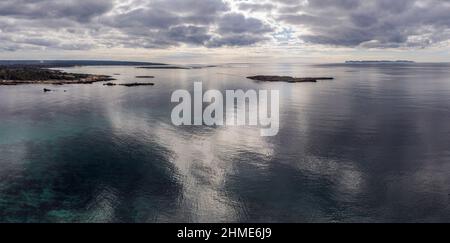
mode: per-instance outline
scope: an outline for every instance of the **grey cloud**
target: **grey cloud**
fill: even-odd
[[[1,0],[0,5],[0,29],[3,41],[0,45],[1,50],[15,50],[19,48],[57,48],[67,50],[83,50],[102,46],[110,48],[119,46],[128,47],[159,48],[182,45],[203,46],[211,47],[226,46],[251,45],[266,39],[263,35],[270,32],[270,28],[260,20],[232,12],[228,2],[221,0],[131,0],[125,2],[121,2],[113,0],[64,0]],[[40,39],[39,34],[48,37]],[[231,25],[226,21],[232,21]]]
[[[151,48],[163,48],[182,44],[195,45],[203,45],[212,38],[210,30],[221,14],[229,10],[229,6],[221,0],[210,0],[202,2],[202,4],[195,0],[158,0],[149,2],[137,8],[120,14],[107,16],[100,19],[100,22],[125,34],[128,38],[121,39],[118,43],[129,48],[129,46]]]
[[[251,12],[265,12],[270,11],[276,8],[277,7],[273,4],[267,3],[255,3],[243,2],[238,5],[240,10]]]
[[[122,14],[116,16],[112,16],[102,19],[102,23],[106,24],[112,27],[121,28],[137,28],[154,29],[167,28],[173,25],[180,24],[181,20],[178,16],[167,11],[162,9],[138,9]]]
[[[269,38],[263,36],[251,35],[244,34],[242,35],[231,35],[218,37],[214,38],[209,42],[207,44],[208,47],[213,47],[232,46],[247,46],[255,44],[259,42],[265,41]]]
[[[22,41],[22,42],[28,44],[32,45],[41,46],[53,47],[59,45],[60,41],[52,39],[44,38],[27,38],[23,40]]]
[[[180,24],[211,24],[220,14],[229,10],[229,6],[222,0],[207,0],[199,2],[198,0],[155,0],[151,1],[145,1],[148,3],[138,9],[117,15],[113,15],[110,17],[110,21],[115,21],[119,25],[124,22],[135,25],[148,25],[156,27],[165,27],[174,25],[175,23]]]
[[[203,46],[211,48],[225,46],[242,46],[253,45],[271,40],[277,43],[299,43],[298,40],[313,44],[352,47],[373,48],[391,48],[408,47],[423,48],[450,40],[450,1],[446,0],[315,0],[154,0],[131,0],[125,1],[109,0],[0,0],[0,50],[14,50],[40,48],[52,48],[68,50],[83,50],[102,47],[112,48],[117,47],[163,48],[182,45]],[[289,34],[280,38],[279,33],[283,30],[289,30]],[[306,34],[300,35],[299,29]]]
[[[377,24],[378,22],[378,18],[376,18],[376,16],[364,14],[352,14],[350,17],[351,22],[355,24],[357,27],[366,28]]]
[[[276,2],[281,3],[287,5],[297,5],[302,3],[304,1],[298,0],[273,0]]]
[[[323,17],[306,14],[285,14],[280,16],[279,16],[277,20],[290,24],[294,25],[311,26],[323,26],[338,25],[339,23],[330,18],[323,18]]]
[[[109,0],[98,0],[94,1],[88,0],[63,0],[65,1],[57,0],[2,0],[0,3],[0,16],[8,16],[31,19],[54,18],[68,18],[83,22],[89,21],[94,17],[105,13],[111,10],[113,6],[113,2]]]
[[[149,48],[158,48],[179,45],[183,44],[212,47],[227,46],[240,46],[251,45],[264,40],[268,37],[261,36],[270,32],[272,29],[261,20],[230,11],[230,7],[223,0],[211,0],[205,1],[201,4],[196,0],[168,0],[160,1],[158,0],[144,5],[137,9],[117,15],[108,16],[101,19],[102,22],[121,31],[131,38],[139,39],[136,41],[125,40],[120,43],[125,46],[137,45]]]
[[[434,0],[398,0],[394,1],[384,0],[365,1],[361,0],[309,0],[307,4],[298,4],[291,7],[296,12],[279,12],[276,20],[308,30],[310,34],[298,37],[308,43],[338,46],[375,48],[424,47],[448,40],[440,34],[450,30],[450,1]]]
[[[272,31],[270,27],[264,24],[261,20],[255,18],[251,18],[245,17],[243,14],[231,13],[227,14],[220,19],[218,23],[218,32],[222,34],[237,33],[255,34],[259,34],[266,33]]]
[[[168,33],[168,37],[175,40],[176,41],[189,43],[201,45],[206,41],[211,38],[209,34],[208,33],[208,29],[204,27],[192,26],[175,26],[170,29]]]
[[[357,8],[364,1],[358,0],[312,0],[308,1],[308,6],[312,8],[319,9],[328,9],[332,8],[343,9],[348,11]]]
[[[210,40],[207,44],[208,47],[235,46],[246,46],[251,45],[268,40],[268,38],[264,35],[273,31],[273,29],[262,21],[258,19],[244,16],[243,14],[234,13],[230,13],[225,15],[218,21],[217,28],[217,35]]]

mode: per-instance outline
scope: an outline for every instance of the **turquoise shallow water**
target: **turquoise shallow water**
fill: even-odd
[[[234,64],[213,68],[189,70],[148,70],[131,67],[80,67],[66,69],[71,72],[119,75],[117,82],[145,82],[135,76],[154,75],[155,87],[105,87],[100,84],[50,87],[56,92],[43,93],[41,85],[0,87],[0,222],[450,222],[450,66],[445,64],[385,65],[371,66],[270,64]],[[171,93],[178,88],[192,90],[195,81],[202,81],[205,89],[280,89],[280,134],[275,137],[260,138],[258,127],[174,127],[171,122]],[[257,74],[283,74],[295,76],[334,76],[337,80],[300,84],[252,82],[244,77]]]

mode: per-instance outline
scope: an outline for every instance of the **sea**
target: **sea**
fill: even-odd
[[[101,83],[56,86],[34,85],[0,86],[0,222],[34,222],[217,223],[226,222],[253,223],[390,222],[450,222],[450,64],[417,63],[403,64],[268,64],[234,63],[190,69],[144,69],[131,66],[89,66],[61,68],[65,72],[110,75],[117,79],[114,83],[153,82],[154,86],[129,87],[119,86],[105,86]],[[172,92],[181,89],[192,92],[195,82],[202,82],[204,90],[278,90],[280,95],[279,134],[271,137],[261,137],[259,126],[175,126],[171,120],[172,110],[177,104],[171,102]],[[315,83],[273,83],[259,82],[245,78],[254,75],[284,75],[298,77],[328,76],[336,78]],[[155,79],[142,79],[135,76],[155,76]],[[54,92],[43,92],[43,88],[50,88]]]

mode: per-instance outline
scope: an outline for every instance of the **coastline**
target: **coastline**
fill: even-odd
[[[0,66],[0,86],[10,86],[17,85],[38,84],[53,85],[76,84],[91,84],[97,82],[111,81],[115,79],[110,76],[106,75],[81,74],[69,73],[57,70],[53,70],[46,68],[42,68],[31,66],[23,66],[19,67],[13,66]]]

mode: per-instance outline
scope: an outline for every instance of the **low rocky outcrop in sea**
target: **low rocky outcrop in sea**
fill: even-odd
[[[109,82],[102,85],[107,86],[118,86],[116,85],[121,86],[129,87],[144,86],[153,86],[156,84],[152,83],[128,83],[118,84]]]
[[[127,83],[123,84],[119,84],[119,85],[129,87],[144,86],[153,86],[156,84],[152,83]]]
[[[152,76],[136,76],[136,78],[141,79],[152,79],[156,77]]]
[[[332,80],[335,78],[329,77],[312,77],[298,78],[287,76],[269,76],[260,75],[256,76],[251,76],[246,78],[257,81],[266,82],[284,82],[293,83],[312,82],[316,82],[320,80]]]

